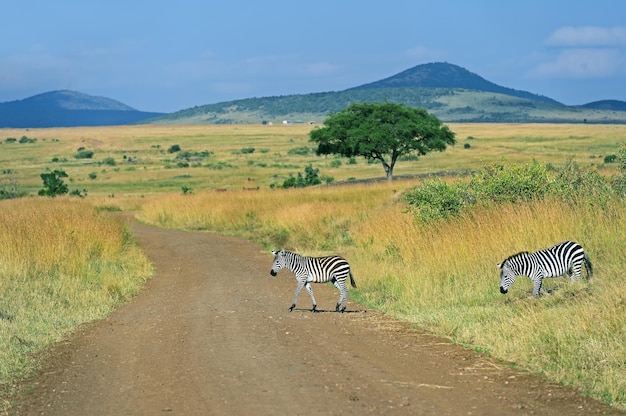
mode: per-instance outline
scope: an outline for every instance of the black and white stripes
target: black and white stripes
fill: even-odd
[[[565,241],[549,248],[532,253],[528,252],[521,252],[507,258],[497,266],[501,269],[500,278],[500,293],[506,294],[518,275],[528,276],[534,282],[533,295],[538,296],[541,292],[543,278],[550,278],[568,274],[572,282],[576,279],[580,279],[583,261],[586,267],[588,276],[592,275],[592,265],[582,246],[574,241]]]
[[[350,269],[349,263],[343,258],[338,256],[318,257],[306,257],[284,250],[278,251],[273,251],[274,257],[273,265],[270,274],[275,277],[281,269],[285,268],[293,272],[297,281],[297,285],[294,296],[293,302],[289,310],[291,311],[295,308],[299,294],[303,287],[306,288],[312,302],[312,311],[315,312],[317,307],[310,283],[320,283],[331,282],[340,290],[340,296],[336,306],[336,312],[344,312],[347,305],[347,295],[348,289],[346,285],[347,278],[349,275],[351,285],[356,288],[356,284]]]

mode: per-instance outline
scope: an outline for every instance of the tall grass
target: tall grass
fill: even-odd
[[[151,273],[151,267],[146,257],[138,248],[123,221],[101,212],[82,200],[37,198],[0,201],[0,389],[7,390],[12,380],[26,375],[38,365],[32,354],[60,340],[79,324],[102,318],[114,308],[137,292]]]
[[[245,236],[273,247],[287,247],[308,255],[336,252],[345,255],[351,262],[360,289],[352,291],[351,298],[454,340],[565,384],[574,386],[619,408],[626,408],[626,326],[626,283],[623,278],[623,269],[626,264],[626,206],[622,200],[611,200],[601,210],[584,203],[564,203],[557,199],[479,207],[457,219],[425,225],[410,213],[399,194],[418,182],[408,182],[403,185],[397,183],[256,192],[206,193],[190,196],[166,196],[146,201],[139,216],[144,221],[170,227],[208,230]],[[529,279],[520,276],[507,296],[499,294],[499,270],[496,265],[508,256],[522,250],[538,250],[567,239],[576,240],[584,246],[595,266],[593,280],[570,283],[568,278],[548,279],[543,288],[552,293],[537,299],[531,296],[532,286]]]
[[[351,227],[371,210],[372,205],[392,200],[400,195],[401,191],[417,181],[400,181],[392,184],[369,185],[365,184],[346,187],[328,187],[228,192],[205,192],[188,195],[163,195],[147,199],[136,216],[139,220],[166,227],[199,230],[207,230],[255,239],[268,247],[306,250],[321,253],[344,246],[349,247],[352,240]]]

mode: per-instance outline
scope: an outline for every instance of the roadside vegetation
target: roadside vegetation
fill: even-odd
[[[19,287],[24,294],[23,301],[11,299],[0,305],[0,330],[17,351],[14,361],[38,349],[34,346],[23,347],[39,331],[19,322],[21,312],[9,302],[21,302],[35,317],[43,304],[53,304],[79,317],[59,323],[51,319],[53,331],[48,340],[56,341],[80,322],[98,319],[138,289],[121,290],[107,279],[89,274],[110,268],[141,283],[150,273],[123,224],[110,217],[110,210],[133,210],[140,221],[167,227],[208,231],[239,236],[261,242],[269,250],[283,247],[306,255],[341,254],[350,260],[359,288],[350,292],[350,300],[375,308],[518,367],[577,388],[616,407],[626,410],[626,283],[623,278],[626,256],[625,150],[626,125],[552,125],[450,124],[458,144],[418,159],[399,160],[394,171],[395,181],[360,181],[366,179],[385,179],[381,165],[334,157],[318,157],[308,139],[312,126],[142,126],[111,128],[29,130],[32,143],[2,142],[0,133],[0,158],[7,173],[0,177],[0,188],[20,198],[0,201],[0,226],[7,227],[0,239],[0,287],[11,297]],[[566,239],[578,240],[588,252],[594,265],[594,278],[570,284],[568,278],[548,279],[544,285],[547,295],[533,299],[531,281],[520,276],[507,295],[500,295],[498,262],[517,251],[542,249]],[[69,186],[88,190],[86,198],[23,198],[42,188],[42,172],[67,171]],[[49,287],[67,274],[103,296],[92,303],[106,305],[100,310],[84,299],[65,294],[66,286]],[[312,187],[284,187],[284,183],[300,173],[335,179]],[[61,256],[86,262],[64,270],[65,262],[42,255],[63,244]],[[79,147],[95,150],[90,159],[75,159]],[[109,236],[118,235],[118,242],[109,249]],[[53,239],[46,234],[54,228],[61,230]],[[20,137],[23,133],[12,130],[6,137]],[[16,370],[5,370],[3,382]],[[45,299],[35,304],[26,300]],[[98,312],[81,312],[92,307]]]
[[[13,381],[29,374],[39,365],[36,353],[61,340],[81,324],[102,318],[138,292],[145,280],[151,276],[152,270],[147,258],[138,247],[123,221],[97,209],[83,199],[55,198],[25,198],[0,201],[0,392],[10,391]]]

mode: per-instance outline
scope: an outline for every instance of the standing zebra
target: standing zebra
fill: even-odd
[[[317,306],[310,283],[324,283],[330,281],[340,290],[340,296],[336,306],[336,312],[344,312],[347,305],[347,297],[348,289],[346,285],[346,280],[349,275],[352,287],[356,288],[356,284],[350,269],[349,263],[343,258],[338,256],[318,257],[306,257],[284,250],[278,251],[271,251],[274,255],[273,265],[270,274],[275,277],[279,271],[284,268],[288,269],[293,272],[297,281],[297,285],[294,296],[293,302],[289,309],[290,312],[295,308],[300,291],[305,287],[312,301],[312,312],[316,312]]]
[[[593,273],[591,262],[580,244],[572,241],[565,241],[543,250],[532,253],[526,252],[521,252],[507,258],[497,266],[501,269],[500,278],[500,293],[506,294],[518,275],[526,275],[534,282],[533,295],[538,296],[541,292],[542,280],[567,274],[572,282],[576,279],[580,279],[583,260],[587,270],[587,276],[591,277]]]

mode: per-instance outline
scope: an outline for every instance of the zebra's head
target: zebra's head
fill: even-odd
[[[506,294],[511,286],[515,281],[516,275],[511,269],[508,259],[501,263],[497,265],[500,270],[500,294]]]
[[[271,251],[274,256],[273,264],[270,273],[272,276],[276,276],[281,269],[285,267],[286,263],[285,250],[283,249],[279,251]]]
[[[497,266],[500,268],[500,293],[505,294],[507,293],[509,289],[515,281],[516,277],[520,275],[524,275],[527,273],[525,265],[529,263],[529,252],[524,251],[510,256]]]

